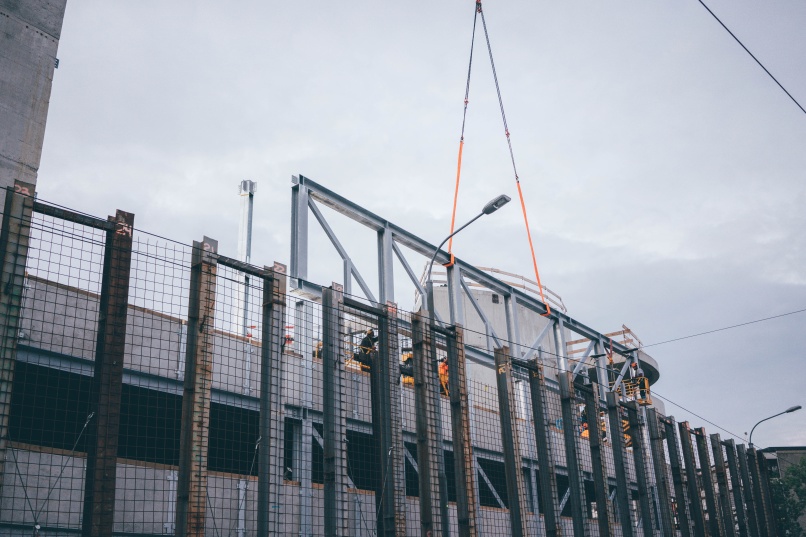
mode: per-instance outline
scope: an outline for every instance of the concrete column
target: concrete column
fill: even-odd
[[[718,499],[720,515],[724,534],[728,537],[736,537],[735,526],[735,522],[733,516],[733,510],[731,504],[729,487],[723,447],[719,434],[713,434],[709,436],[714,459],[714,466],[717,484]]]
[[[742,478],[739,470],[734,439],[729,439],[721,443],[725,446],[725,452],[727,456],[727,466],[732,487],[733,502],[736,512],[736,517],[738,525],[738,533],[739,537],[748,537],[747,529],[746,512],[742,493],[743,487]]]
[[[711,471],[711,465],[706,433],[704,428],[699,428],[694,431],[699,458],[704,491],[705,491],[706,503],[708,514],[708,524],[711,537],[723,537],[724,534],[721,522],[720,508],[715,491],[713,475]]]
[[[217,264],[215,258],[217,250],[217,241],[205,237],[202,242],[194,241],[192,257],[188,315],[188,333],[180,440],[180,452],[177,493],[176,536],[205,537],[205,519],[207,512],[207,473],[209,422],[213,360],[215,298]]]
[[[510,521],[510,534],[514,537],[521,537],[525,535],[527,530],[525,499],[525,491],[522,472],[522,459],[520,453],[520,444],[515,413],[516,403],[514,394],[512,366],[508,347],[495,348],[495,359],[501,431]]]
[[[758,516],[758,508],[756,504],[753,489],[753,483],[751,480],[751,475],[748,463],[748,456],[744,444],[737,445],[737,457],[742,480],[742,489],[747,509],[748,529],[748,533],[750,537],[761,537],[761,522]]]
[[[443,492],[440,487],[439,464],[443,457],[442,446],[438,443],[437,429],[442,426],[435,406],[440,404],[439,396],[438,375],[433,350],[430,320],[426,310],[422,309],[412,317],[412,331],[417,450],[417,458],[419,475],[420,537],[439,537],[443,535],[441,502],[447,504],[447,497],[443,498]]]
[[[84,537],[112,535],[114,520],[117,458],[122,390],[129,285],[132,249],[133,214],[118,210],[115,217],[109,217],[109,222],[114,223],[114,228],[107,230],[99,307],[98,325],[90,407],[95,419],[89,421],[87,432],[87,454],[82,527]]]
[[[654,408],[647,408],[646,418],[650,439],[650,444],[657,495],[659,505],[661,533],[663,537],[674,537],[675,531],[671,510],[670,490],[667,465],[663,444],[663,438],[660,431],[657,412]]]
[[[607,403],[609,422],[610,426],[616,478],[616,497],[622,534],[625,537],[633,537],[634,533],[630,513],[630,499],[628,493],[628,485],[626,471],[626,453],[621,414],[618,401],[614,392],[607,392]]]
[[[540,485],[539,489],[544,509],[544,518],[547,537],[557,537],[563,534],[559,523],[560,519],[559,498],[556,479],[556,469],[549,434],[549,417],[545,381],[542,364],[542,353],[539,348],[538,358],[531,362],[532,367],[529,374],[530,390],[538,458]]]
[[[699,482],[691,437],[692,431],[690,430],[688,422],[680,422],[678,425],[683,456],[685,463],[686,474],[688,489],[690,514],[694,524],[695,537],[706,537],[706,532],[705,523],[701,500],[703,492]]]
[[[261,363],[260,374],[259,428],[260,440],[258,455],[257,524],[257,537],[265,537],[279,533],[280,529],[279,519],[282,512],[281,491],[283,479],[284,414],[281,396],[286,294],[285,266],[276,262],[273,267],[265,267],[262,279],[262,318],[260,359]]]
[[[476,482],[471,434],[466,372],[466,362],[463,338],[463,329],[459,326],[454,326],[448,336],[448,358],[449,388],[454,461],[454,472],[457,494],[457,520],[459,537],[474,537],[478,534],[476,524]]]
[[[0,325],[0,496],[2,492],[2,487],[8,443],[9,419],[16,358],[17,343],[22,303],[31,221],[34,199],[21,193],[15,194],[15,188],[7,188],[0,232],[0,317],[3,321]],[[16,186],[18,191],[25,189],[29,192],[33,192],[33,185],[18,182]]]
[[[633,459],[635,467],[639,506],[640,508],[643,532],[643,536],[651,536],[653,532],[653,523],[647,475],[648,475],[645,453],[645,442],[644,427],[639,414],[639,404],[635,401],[630,401],[626,406],[627,414],[632,437],[633,451]]]
[[[664,425],[674,487],[675,499],[677,506],[677,516],[682,537],[691,537],[691,528],[685,480],[682,464],[680,458],[680,450],[674,418],[670,417],[663,420]]]
[[[582,389],[584,395],[591,455],[592,467],[597,509],[597,520],[599,531],[599,537],[608,537],[614,533],[611,523],[608,495],[607,474],[604,462],[599,421],[598,387],[595,383]]]
[[[344,347],[345,335],[344,327],[343,288],[334,283],[331,288],[323,289],[322,307],[323,311],[323,345],[322,349],[323,369],[323,407],[324,497],[325,537],[345,537],[349,535],[346,490],[348,477],[347,470],[346,436],[347,428],[343,397],[345,393]]]
[[[582,537],[587,535],[585,506],[586,501],[582,473],[579,465],[577,444],[578,440],[575,391],[573,386],[572,373],[567,371],[558,372],[565,449],[570,493],[570,501],[574,531],[574,535]]]

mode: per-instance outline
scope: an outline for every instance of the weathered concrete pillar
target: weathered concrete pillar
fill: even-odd
[[[379,515],[377,520],[378,536],[389,537],[406,537],[405,500],[404,446],[402,436],[402,421],[400,397],[400,373],[398,343],[397,314],[396,305],[389,303],[384,308],[384,315],[379,316],[380,333],[379,352],[374,353],[371,380],[373,428],[377,449],[378,462],[380,473],[376,495],[376,511]]]
[[[657,496],[659,507],[661,532],[664,537],[674,537],[675,531],[672,513],[672,505],[669,494],[670,488],[667,463],[663,446],[663,439],[660,430],[657,412],[654,408],[647,408],[646,418],[650,439],[651,454],[652,458]]]
[[[476,519],[476,507],[477,503],[473,451],[471,437],[469,407],[466,372],[466,362],[462,327],[457,325],[451,328],[448,337],[448,358],[449,390],[454,460],[454,472],[457,494],[457,520],[459,537],[473,537],[477,536]]]
[[[633,459],[635,467],[639,506],[640,508],[643,532],[643,536],[651,536],[653,532],[653,522],[649,491],[648,486],[646,457],[645,456],[645,444],[644,426],[639,415],[639,407],[637,401],[630,401],[626,406],[627,414],[632,437],[633,453]]]
[[[0,232],[0,316],[3,320],[0,324],[0,494],[1,496],[8,442],[9,419],[16,358],[16,353],[27,259],[31,220],[34,202],[33,197],[16,193],[14,187],[7,188]],[[17,189],[33,192],[33,185],[17,182]]]
[[[699,483],[691,436],[692,433],[687,422],[680,422],[678,425],[682,450],[684,459],[687,479],[689,503],[690,515],[694,523],[695,537],[705,537],[706,533],[704,515],[702,507],[701,499],[703,491]]]
[[[736,510],[736,517],[738,525],[738,531],[739,537],[748,537],[747,521],[746,512],[742,491],[745,485],[742,478],[739,468],[737,458],[735,443],[733,439],[729,439],[723,442],[727,458],[727,463],[730,480],[732,486],[733,504]]]
[[[737,445],[737,457],[742,480],[742,487],[743,495],[745,500],[748,523],[748,533],[750,537],[761,537],[760,522],[758,516],[758,507],[755,501],[753,489],[753,484],[748,463],[748,457],[744,444]]]
[[[531,362],[532,367],[529,374],[530,390],[538,458],[540,484],[540,496],[544,509],[544,518],[547,537],[559,537],[562,533],[559,523],[560,519],[559,498],[557,488],[555,462],[549,435],[549,416],[544,373],[541,363],[543,354],[539,351],[539,357]]]
[[[730,494],[722,442],[719,434],[710,434],[710,441],[714,459],[714,466],[717,484],[718,500],[724,534],[728,537],[736,537],[735,522],[733,516],[733,510],[731,506]],[[738,482],[733,485],[738,488]]]
[[[597,509],[597,520],[599,531],[599,537],[610,537],[613,533],[608,498],[607,475],[602,448],[601,433],[599,425],[599,414],[600,408],[598,396],[598,388],[595,383],[582,389],[585,401],[585,408],[587,419],[588,434],[590,446],[593,477]]]
[[[634,533],[630,513],[630,502],[626,471],[626,455],[625,440],[623,434],[622,418],[616,392],[607,392],[607,407],[612,440],[612,445],[616,478],[616,497],[622,534],[625,537],[633,537]]]
[[[576,429],[576,419],[575,412],[576,400],[572,377],[572,373],[567,371],[560,371],[558,375],[560,394],[564,441],[570,493],[570,501],[574,535],[583,537],[587,534],[585,506],[586,500],[582,473],[579,465],[577,444],[578,440],[578,433]]]
[[[180,450],[177,493],[176,536],[205,537],[205,519],[207,512],[207,474],[209,423],[213,361],[215,297],[217,265],[215,257],[217,250],[217,241],[205,237],[202,242],[193,241],[188,314],[188,339],[187,343],[180,437]]]
[[[708,524],[711,537],[723,537],[724,534],[721,522],[720,507],[715,492],[714,481],[712,473],[706,433],[705,428],[699,428],[694,431],[700,463],[700,467],[708,514]]]
[[[120,419],[120,411],[123,383],[123,365],[125,345],[134,215],[118,210],[115,216],[108,219],[113,225],[106,233],[103,271],[99,307],[98,325],[90,407],[95,417],[88,422],[87,439],[88,446],[85,479],[82,533],[85,537],[112,535],[114,520],[117,456]]]
[[[511,360],[508,347],[495,348],[495,359],[500,421],[510,521],[510,534],[514,537],[523,537],[527,530],[525,499],[525,491],[522,472],[522,459],[520,453],[520,444],[515,413],[516,404],[513,385],[513,376]]]
[[[323,289],[322,307],[323,311],[323,345],[322,349],[323,371],[323,413],[324,490],[325,537],[345,537],[349,535],[346,495],[347,482],[346,423],[344,404],[345,377],[344,364],[345,360],[343,343],[345,339],[344,327],[343,288],[335,283],[331,288]]]
[[[424,309],[412,316],[412,335],[417,448],[417,459],[419,475],[420,535],[424,537],[440,537],[443,533],[441,502],[447,503],[447,497],[443,498],[443,492],[440,486],[439,465],[442,458],[442,447],[438,442],[437,430],[441,425],[436,405],[440,404],[439,398],[438,375],[433,349],[430,319]]]
[[[282,375],[282,362],[286,301],[286,291],[285,266],[276,262],[273,267],[265,267],[262,279],[262,318],[260,359],[261,363],[260,376],[259,428],[260,442],[258,454],[257,533],[258,537],[266,537],[280,533],[279,519],[282,512],[281,492],[283,477],[284,414],[281,397]]]
[[[690,537],[691,530],[689,502],[687,498],[684,472],[680,458],[680,446],[678,440],[678,431],[673,417],[669,417],[663,419],[670,462],[670,467],[672,475],[674,487],[675,499],[677,507],[677,515],[680,529],[682,537]]]

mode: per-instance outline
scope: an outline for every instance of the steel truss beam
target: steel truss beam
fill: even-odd
[[[377,306],[386,301],[394,300],[393,294],[392,253],[400,259],[408,276],[420,292],[424,291],[414,273],[405,261],[399,246],[403,246],[429,259],[436,250],[436,246],[330,190],[305,176],[292,176],[292,226],[290,272],[291,286],[316,295],[321,290],[308,283],[308,235],[309,223],[308,212],[312,212],[339,253],[345,265],[345,276],[355,277],[366,297]],[[333,231],[327,224],[316,204],[323,205],[363,225],[378,234],[379,281],[382,288],[377,292],[383,302],[377,301]],[[467,293],[465,278],[504,297],[505,304],[511,303],[516,310],[517,306],[541,315],[547,314],[548,309],[541,301],[523,291],[500,280],[458,258],[454,258],[454,265],[448,269],[448,287],[452,309],[451,324],[463,324],[462,295]],[[550,326],[560,321],[563,327],[578,335],[593,341],[604,341],[608,339],[605,335],[553,308],[547,317]],[[526,359],[531,358],[540,342],[522,342],[515,322],[509,322],[506,339],[512,343],[514,348],[528,348]],[[613,341],[613,352],[628,357],[632,350],[621,343]],[[436,258],[437,262],[444,263],[450,261],[450,255],[441,249]],[[345,286],[345,292],[349,294],[349,288]],[[512,312],[512,319],[518,317]]]

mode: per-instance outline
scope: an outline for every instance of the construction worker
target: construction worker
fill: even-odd
[[[400,371],[403,378],[403,384],[413,384],[413,356],[412,349],[408,347],[403,349],[402,362],[400,366]]]
[[[441,390],[442,394],[447,396],[449,394],[448,385],[449,380],[448,367],[447,357],[441,360],[438,371],[441,386]]]
[[[644,373],[637,361],[633,361],[630,370],[631,383],[633,386],[633,394],[635,398],[645,399],[646,395],[645,382],[645,378]]]
[[[368,368],[371,368],[371,354],[375,349],[375,344],[379,339],[375,334],[374,330],[371,328],[366,331],[365,335],[360,344],[358,352],[354,353],[354,360],[359,363]]]

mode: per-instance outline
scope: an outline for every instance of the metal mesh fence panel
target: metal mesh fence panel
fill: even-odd
[[[4,300],[15,293],[21,306],[13,321],[4,317],[4,334],[12,326],[16,332],[3,340],[4,396],[10,395],[7,432],[0,440],[6,454],[0,496],[0,534],[174,534],[216,537],[282,535],[592,535],[735,535],[749,521],[754,491],[744,474],[756,476],[760,490],[766,475],[748,464],[745,448],[679,424],[607,386],[591,384],[584,373],[561,372],[538,352],[527,361],[500,347],[493,356],[483,348],[466,357],[462,328],[434,324],[425,312],[411,313],[344,294],[337,284],[316,293],[287,290],[283,266],[261,269],[219,255],[211,239],[185,246],[134,229],[126,212],[104,220],[37,205],[30,220],[30,241],[5,232],[2,239]],[[19,284],[14,284],[12,258],[26,266]],[[125,288],[122,305],[115,297]]]

